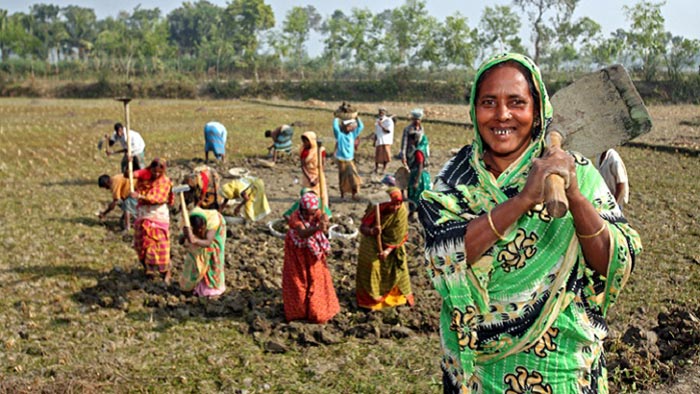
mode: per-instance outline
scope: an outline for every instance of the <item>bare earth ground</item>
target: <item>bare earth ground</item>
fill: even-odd
[[[325,141],[330,141],[330,116],[316,111],[282,109],[234,101],[189,101],[139,100],[132,102],[132,123],[146,137],[148,158],[159,155],[171,158],[170,176],[175,183],[202,160],[201,126],[212,118],[229,126],[230,162],[213,164],[223,175],[230,167],[245,167],[265,181],[273,213],[261,223],[229,227],[226,274],[227,293],[218,300],[201,300],[180,292],[177,286],[143,280],[130,247],[131,236],[119,234],[115,213],[103,224],[93,214],[108,202],[108,193],[95,187],[97,175],[118,170],[118,159],[104,157],[93,146],[121,115],[120,105],[108,100],[0,100],[0,133],[6,141],[0,148],[0,185],[7,194],[0,202],[4,225],[0,227],[0,238],[7,253],[0,257],[0,310],[3,316],[0,332],[0,392],[127,392],[378,392],[440,392],[438,321],[439,300],[423,271],[420,228],[413,223],[408,244],[409,262],[417,305],[376,313],[359,311],[354,300],[354,271],[358,240],[335,240],[329,261],[342,312],[326,326],[284,323],[281,298],[282,239],[273,237],[264,222],[278,218],[298,195],[300,173],[295,155],[287,157],[272,169],[259,164],[266,144],[261,131],[279,123],[302,122],[297,131],[317,130]],[[634,392],[667,383],[662,392],[693,393],[700,329],[699,311],[700,263],[696,174],[700,169],[697,156],[622,147],[620,151],[630,171],[632,194],[627,216],[642,235],[645,248],[621,300],[608,318],[612,332],[606,344],[613,392]],[[652,144],[686,147],[698,142],[697,106],[653,107],[655,129],[644,139]],[[454,148],[468,142],[471,130],[428,123],[433,177]],[[467,122],[467,106],[382,102],[391,112],[406,116],[416,105],[424,108],[428,117]],[[338,222],[360,218],[367,203],[339,199],[335,166],[331,162],[326,170],[333,210]],[[380,176],[371,176],[372,143],[363,139],[358,155],[364,197],[381,193]],[[176,274],[182,265],[182,248],[174,245],[172,253]],[[378,104],[358,103],[359,110],[373,113]],[[171,230],[176,235],[180,220],[175,207]],[[312,105],[335,108],[339,103],[317,103]],[[399,165],[392,161],[388,173]]]

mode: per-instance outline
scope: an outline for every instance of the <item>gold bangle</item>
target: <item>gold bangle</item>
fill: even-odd
[[[487,218],[490,226],[493,232],[501,241],[505,241],[506,240],[505,236],[499,233],[496,228],[493,222],[491,215],[491,211],[488,211],[487,214]]]
[[[580,239],[587,239],[594,238],[598,236],[603,233],[603,232],[607,227],[605,222],[604,222],[600,229],[594,233],[589,235],[584,235],[577,232],[576,233],[577,237]]]

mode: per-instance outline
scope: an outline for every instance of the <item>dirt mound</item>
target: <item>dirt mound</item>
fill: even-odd
[[[342,311],[325,326],[312,325],[299,322],[285,323],[281,293],[281,273],[284,256],[282,239],[270,237],[263,225],[230,226],[226,253],[226,293],[217,300],[198,298],[180,291],[176,284],[167,285],[159,280],[147,281],[138,267],[129,270],[115,268],[99,280],[94,287],[83,289],[76,297],[77,301],[89,305],[91,309],[113,308],[135,313],[145,308],[156,317],[182,320],[197,317],[224,317],[244,321],[250,332],[263,349],[278,353],[297,346],[317,346],[341,342],[349,337],[366,338],[405,338],[413,335],[438,332],[440,302],[426,275],[422,275],[421,235],[415,226],[411,227],[408,245],[412,283],[417,302],[414,307],[401,307],[378,312],[367,312],[357,307],[354,294],[355,264],[359,239],[333,241],[333,253],[328,257]],[[182,266],[183,246],[173,244],[172,250],[175,279]],[[348,223],[346,217],[335,220],[341,223]]]
[[[606,348],[608,365],[613,377],[612,382],[622,386],[635,387],[639,390],[648,389],[662,383],[669,382],[699,353],[700,335],[700,310],[692,311],[686,308],[676,307],[667,313],[660,313],[657,318],[658,324],[654,327],[648,330],[636,325],[629,326],[623,334],[611,336],[611,340],[606,342]],[[611,390],[611,392],[622,391],[620,386],[617,390]]]

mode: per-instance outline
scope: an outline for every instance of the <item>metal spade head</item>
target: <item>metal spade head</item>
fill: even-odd
[[[176,194],[179,193],[183,193],[189,191],[190,191],[191,187],[190,186],[186,184],[182,184],[182,185],[175,186],[172,188],[172,192]]]

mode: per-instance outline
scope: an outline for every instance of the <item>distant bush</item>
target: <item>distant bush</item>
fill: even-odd
[[[319,80],[242,82],[238,79],[212,80],[203,83],[191,77],[175,73],[167,73],[158,78],[134,78],[128,82],[120,82],[104,72],[96,75],[96,80],[56,81],[52,78],[14,77],[7,71],[14,67],[23,68],[47,64],[18,59],[0,64],[0,95],[7,97],[37,97],[92,98],[124,96],[148,98],[188,99],[200,97],[229,98],[255,97],[267,99],[274,98],[303,101],[310,99],[329,101],[345,100],[370,102],[377,101],[393,101],[463,103],[468,97],[471,88],[463,79],[454,77],[446,80],[416,80],[416,75],[405,70],[382,74],[377,80]],[[700,75],[693,74],[677,81],[644,82],[636,80],[635,85],[646,102],[672,103],[691,103],[700,104]],[[572,76],[560,76],[546,82],[548,93],[552,95],[572,82]],[[72,70],[78,75],[80,70]],[[42,72],[49,71],[43,68]]]

